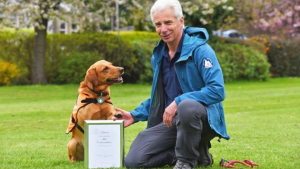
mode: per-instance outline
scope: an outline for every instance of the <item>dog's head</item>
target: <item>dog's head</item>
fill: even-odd
[[[108,62],[104,60],[100,60],[92,65],[87,71],[86,73],[85,80],[88,86],[92,88],[103,85],[104,86],[108,86],[113,84],[122,83],[123,81],[122,74],[124,74],[124,68],[122,67],[113,66],[112,63]]]

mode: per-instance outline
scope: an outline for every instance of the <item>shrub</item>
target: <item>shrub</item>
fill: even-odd
[[[104,59],[111,62],[115,65],[125,67],[125,73],[123,76],[125,83],[151,83],[153,74],[150,61],[152,53],[153,47],[158,43],[159,37],[155,32],[130,32],[121,33],[119,37],[115,35],[106,33],[72,34],[67,35],[61,34],[49,34],[47,38],[46,63],[46,71],[47,81],[53,84],[74,83],[78,83],[84,79],[85,73],[89,66],[98,60]],[[232,81],[238,79],[257,79],[262,80],[268,78],[268,65],[266,61],[266,56],[264,56],[265,49],[261,42],[249,41],[238,41],[224,40],[220,38],[214,38],[208,42],[214,48],[216,52],[223,70],[226,81]],[[15,64],[20,72],[20,76],[16,79],[16,84],[29,84],[31,76],[33,52],[33,34],[24,33],[20,34],[16,33],[9,33],[5,34],[0,32],[0,60]]]
[[[151,83],[153,79],[153,73],[151,63],[151,58],[153,49],[159,40],[160,39],[156,32],[140,32],[136,31],[138,32],[123,32],[120,34],[120,38],[125,39],[131,43],[133,43],[135,47],[137,55],[138,60],[136,65],[135,65],[140,71],[137,77],[137,82],[140,83]]]
[[[272,77],[287,77],[300,76],[300,52],[299,48],[300,44],[300,40],[295,39],[293,40],[282,39],[272,40],[265,38],[258,37],[254,37],[247,40],[241,40],[226,38],[212,38],[216,41],[221,41],[225,43],[237,43],[246,46],[250,47],[256,50],[266,54],[268,61],[271,65],[269,70]]]
[[[49,73],[53,73],[52,76],[48,75],[49,80],[51,80],[50,83],[79,83],[84,80],[85,75],[87,70],[91,65],[97,61],[102,59],[103,57],[104,56],[99,56],[97,52],[80,52],[74,51],[74,52],[67,55],[63,57],[61,57],[60,62],[55,66],[59,68],[55,72],[52,67],[48,67],[48,72]]]
[[[270,70],[272,74],[272,76],[277,77],[277,76],[281,77],[294,76],[300,76],[300,52],[299,48],[300,44],[300,40],[283,40],[285,41],[279,40],[271,40],[263,39],[263,41],[265,45],[268,58],[268,60],[271,64],[271,66]]]
[[[258,51],[263,54],[266,54],[265,48],[264,44],[260,41],[257,40],[257,38],[253,38],[246,40],[231,38],[226,38],[222,37],[212,36],[210,40],[209,39],[209,43],[218,43],[220,42],[226,44],[239,44],[239,45],[248,47],[254,50]]]
[[[49,35],[48,38],[47,63],[47,75],[49,83],[78,83],[79,79],[82,80],[84,79],[84,75],[89,66],[98,60],[104,59],[112,63],[117,66],[121,66],[125,68],[124,81],[133,83],[137,81],[139,77],[139,74],[143,72],[140,66],[139,60],[137,56],[137,52],[133,44],[130,42],[120,38],[114,35],[103,33],[89,33],[91,34],[54,35]],[[73,77],[71,79],[69,75],[73,73]],[[83,76],[82,73],[77,72],[83,72]]]
[[[19,71],[19,76],[14,81],[14,83],[19,84],[29,84],[30,82],[31,75],[30,75],[32,68],[33,46],[33,34],[31,33],[18,32],[14,33],[10,32],[4,32],[0,31],[0,60],[12,63],[17,66],[17,67]]]
[[[0,86],[4,86],[3,85],[7,86],[11,85],[12,80],[17,77],[19,76],[19,72],[16,65],[8,62],[0,62]]]
[[[266,56],[258,51],[246,46],[244,46],[237,44],[225,44],[220,42],[216,42],[218,43],[211,44],[215,51],[221,67],[223,71],[224,79],[226,81],[233,81],[238,79],[249,80],[266,80],[269,76],[269,68],[270,64],[267,61]]]

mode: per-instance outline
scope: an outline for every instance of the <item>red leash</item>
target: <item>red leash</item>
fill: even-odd
[[[244,162],[236,160],[233,160],[229,161],[222,158],[220,162],[220,166],[227,168],[241,168],[243,167],[234,166],[233,164],[237,163],[241,164],[250,168],[253,168],[255,166],[259,166],[258,164],[251,161],[247,159],[244,160]]]

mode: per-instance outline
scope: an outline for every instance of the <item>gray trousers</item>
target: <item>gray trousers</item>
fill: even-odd
[[[180,159],[194,165],[199,157],[199,144],[209,144],[211,140],[217,135],[210,127],[208,123],[207,112],[205,107],[200,103],[193,100],[183,100],[178,106],[175,118],[174,117],[172,127],[167,127],[163,122],[153,127],[144,130],[140,132],[132,144],[128,153],[125,159],[125,166],[128,168],[148,168],[161,167],[165,165],[175,165],[176,159]]]

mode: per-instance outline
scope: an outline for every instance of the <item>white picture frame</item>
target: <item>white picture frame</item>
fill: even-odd
[[[84,137],[85,135],[84,150],[84,163],[87,168],[120,168],[124,166],[124,124],[123,120],[85,120],[85,132]]]

